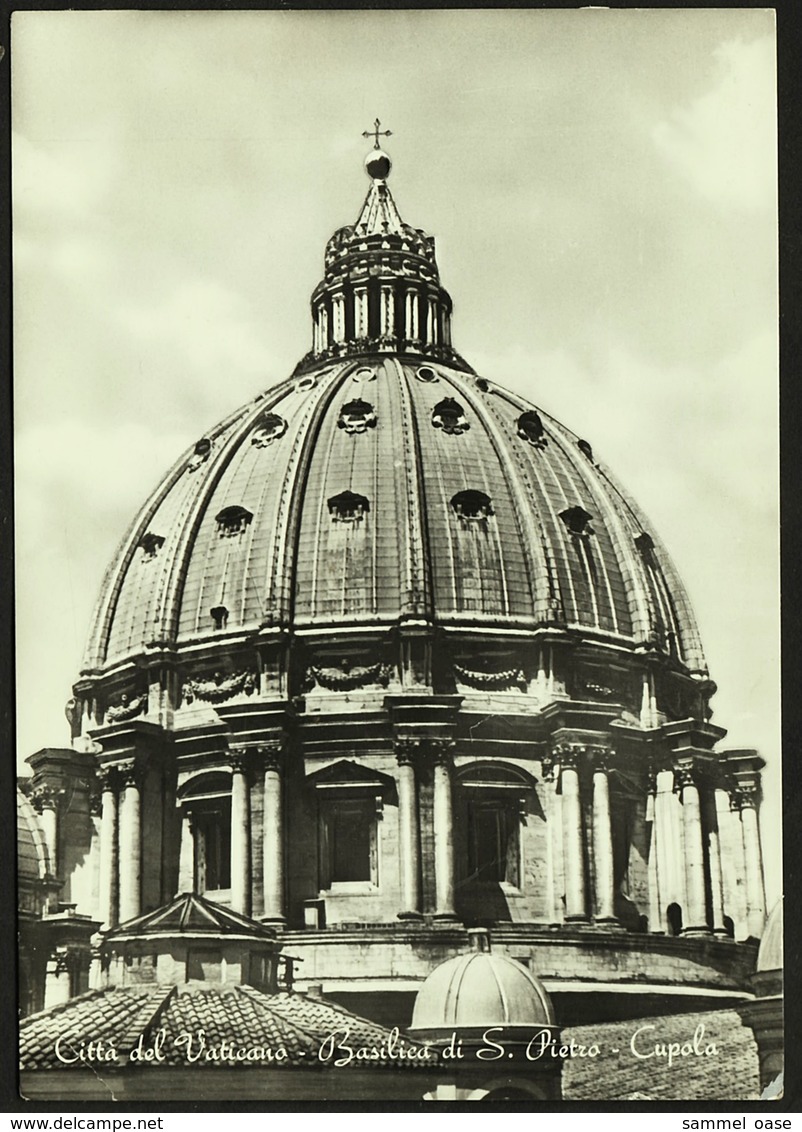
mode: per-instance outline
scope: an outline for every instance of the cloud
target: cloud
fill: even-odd
[[[654,145],[669,167],[685,179],[696,192],[715,204],[743,210],[772,209],[776,194],[776,85],[773,37],[764,37],[749,43],[738,40],[723,43],[714,52],[716,75],[715,86],[689,105],[675,110],[669,118],[658,123],[651,132]]]

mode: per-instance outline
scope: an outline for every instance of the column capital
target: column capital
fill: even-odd
[[[115,763],[115,768],[118,772],[120,781],[123,788],[134,787],[141,791],[144,777],[144,766],[134,758]]]
[[[543,781],[548,782],[553,782],[555,777],[555,760],[554,756],[550,754],[546,754],[541,757],[541,773]]]
[[[587,754],[590,759],[593,770],[606,773],[610,770],[614,753],[613,748],[607,745],[596,745],[587,747]]]
[[[420,739],[416,738],[395,738],[393,743],[394,751],[397,761],[400,766],[414,766],[420,757],[422,744]]]
[[[105,765],[97,768],[95,772],[97,785],[101,794],[107,792],[116,792],[118,785],[119,774],[116,767],[112,765]]]
[[[257,749],[262,761],[263,767],[265,771],[271,771],[282,772],[284,768],[285,743],[279,739],[271,742],[262,744]]]
[[[453,762],[453,750],[455,746],[455,740],[448,738],[436,738],[427,740],[427,744],[433,758],[435,765],[450,768]]]
[[[43,782],[34,785],[31,795],[31,802],[37,812],[41,814],[43,810],[49,809],[57,812],[65,794],[64,787],[59,787],[51,783]]]
[[[733,810],[740,811],[745,808],[750,808],[757,809],[760,798],[760,788],[759,783],[736,783],[730,790],[730,797],[731,807]]]
[[[553,757],[559,763],[561,771],[571,769],[577,770],[579,765],[580,760],[584,757],[588,748],[581,744],[564,742],[559,742],[553,745]]]
[[[675,761],[672,767],[674,778],[674,789],[680,791],[688,787],[698,787],[699,783],[700,773],[699,768],[692,758],[684,758]]]

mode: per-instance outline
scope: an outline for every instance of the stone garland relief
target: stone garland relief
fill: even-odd
[[[227,676],[218,671],[210,678],[185,678],[182,688],[182,699],[187,703],[191,703],[195,700],[212,703],[220,703],[241,694],[250,695],[257,689],[257,675],[250,670],[245,669],[233,672]]]
[[[147,693],[130,699],[124,692],[117,703],[108,706],[106,710],[106,721],[111,723],[123,721],[139,715],[145,708],[147,701]]]
[[[321,687],[331,691],[350,691],[370,685],[378,685],[384,687],[388,685],[393,669],[391,665],[380,662],[365,666],[352,665],[348,659],[344,658],[338,667],[310,665],[307,671],[307,681],[311,691],[312,681]]]

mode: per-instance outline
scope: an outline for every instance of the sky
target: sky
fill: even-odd
[[[286,376],[312,343],[308,299],[322,273],[324,244],[336,227],[354,222],[367,190],[362,132],[379,116],[394,165],[390,185],[403,219],[435,236],[441,276],[454,301],[453,344],[476,370],[526,396],[584,437],[640,502],[672,554],[694,605],[715,682],[714,722],[729,729],[725,746],[758,748],[765,758],[763,832],[769,902],[780,893],[779,523],[778,519],[776,117],[774,21],[771,10],[723,9],[262,12],[16,12],[12,18],[12,68],[18,757],[70,742],[63,708],[78,673],[89,620],[105,568],[136,509],[182,450],[228,413]]]

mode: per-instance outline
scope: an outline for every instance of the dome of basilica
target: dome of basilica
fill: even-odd
[[[378,146],[377,122],[366,198],[354,224],[336,229],[324,251],[323,277],[311,294],[312,343],[292,374],[197,438],[164,477],[127,530],[102,584],[79,680],[67,709],[75,752],[94,765],[82,804],[98,828],[81,835],[98,858],[89,911],[111,929],[190,892],[279,929],[300,966],[299,985],[320,985],[378,1021],[396,1024],[433,968],[463,950],[465,927],[493,927],[494,955],[454,959],[460,979],[484,969],[530,983],[530,959],[564,1020],[618,1011],[618,987],[627,986],[633,1016],[670,984],[690,998],[742,994],[753,957],[735,943],[761,935],[765,911],[757,814],[761,760],[754,751],[718,752],[724,730],[710,722],[711,682],[686,592],[657,533],[604,463],[592,437],[579,437],[531,401],[476,372],[451,344],[452,299],[442,285],[432,236],[402,220],[389,188],[390,159]]]

